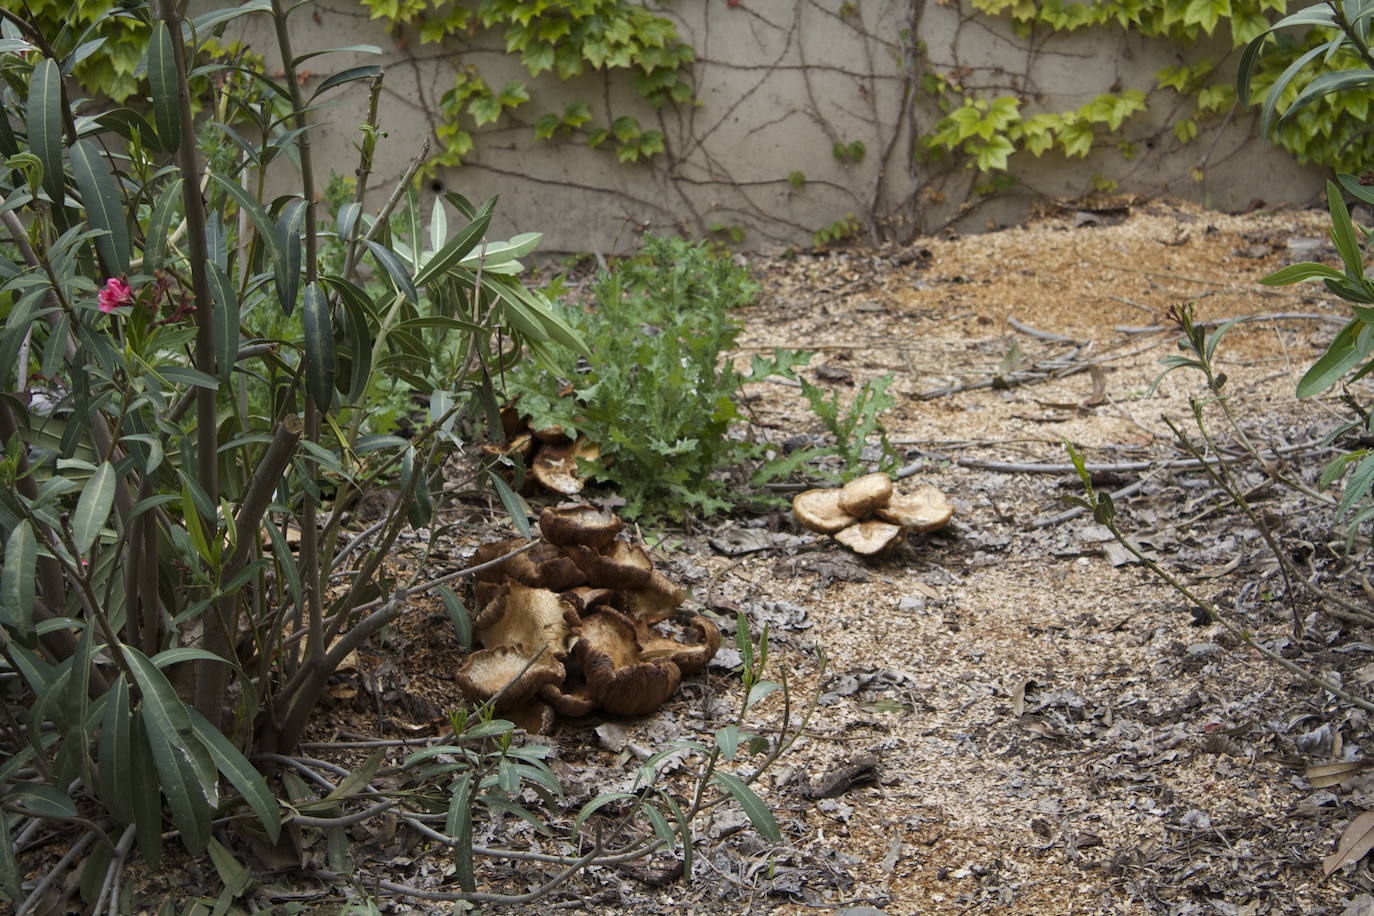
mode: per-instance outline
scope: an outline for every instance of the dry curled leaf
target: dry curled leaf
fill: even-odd
[[[1374,811],[1364,811],[1352,821],[1343,834],[1334,853],[1323,860],[1323,873],[1328,876],[1344,865],[1360,861],[1374,846]]]
[[[1374,766],[1374,759],[1365,759],[1315,765],[1307,768],[1304,773],[1304,777],[1311,783],[1314,788],[1326,788],[1336,785],[1349,778],[1361,772]]]

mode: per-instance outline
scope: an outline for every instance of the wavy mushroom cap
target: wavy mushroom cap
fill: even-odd
[[[611,714],[631,716],[648,714],[658,709],[675,691],[682,675],[675,664],[665,659],[645,661],[641,657],[633,623],[615,611],[601,610],[582,621],[581,634],[573,650],[586,680],[590,695]]]
[[[482,649],[469,654],[457,671],[455,679],[462,693],[473,703],[483,703],[500,694],[494,705],[494,710],[503,711],[516,708],[533,698],[546,685],[562,683],[566,675],[564,666],[548,651],[530,664],[531,655],[514,646],[502,645],[494,648]]]
[[[636,623],[636,634],[640,647],[640,657],[646,660],[665,659],[674,663],[684,677],[702,671],[720,648],[721,634],[716,625],[704,616],[694,615],[687,627],[696,631],[697,639],[696,643],[685,643],[661,636],[648,628],[646,624]]]
[[[851,526],[835,534],[835,539],[856,553],[864,555],[873,555],[881,552],[899,541],[903,532],[902,526],[880,521],[866,521]]]
[[[577,465],[574,443],[569,440],[559,444],[545,444],[536,453],[531,466],[531,473],[535,480],[549,490],[567,496],[572,496],[581,492],[585,483],[577,474]]]
[[[611,543],[622,528],[622,521],[612,514],[588,504],[563,507],[550,507],[543,510],[539,522],[542,534],[550,543],[561,546],[572,545],[583,545],[595,548],[603,547]]]
[[[648,584],[653,572],[652,562],[641,546],[624,541],[617,540],[597,550],[581,545],[573,545],[563,548],[584,574],[586,582],[592,586],[611,589],[631,589],[643,587]]]
[[[590,689],[585,683],[575,685],[565,684],[561,685],[549,684],[542,687],[540,691],[540,698],[547,703],[560,715],[572,718],[580,718],[589,715],[598,708],[598,702],[591,696]]]
[[[892,497],[893,487],[891,478],[886,473],[874,472],[857,478],[844,485],[837,500],[840,510],[855,518],[865,518],[875,510],[887,504]]]
[[[549,656],[565,656],[572,639],[572,628],[578,624],[578,615],[570,602],[550,590],[528,587],[516,582],[509,582],[492,602],[485,607],[473,623],[474,634],[484,647],[510,646],[519,649],[528,657],[543,648]]]
[[[843,510],[839,504],[841,491],[837,489],[811,489],[798,494],[793,499],[793,513],[799,524],[808,529],[820,533],[833,534],[855,523],[858,519]]]
[[[480,566],[497,560],[503,556],[530,544],[530,540],[523,538],[508,538],[480,545],[473,555],[470,566]],[[529,560],[523,553],[512,557],[474,573],[476,580],[482,582],[501,583],[507,578],[519,578],[510,574],[518,567],[522,572]],[[522,561],[518,565],[515,561]]]
[[[900,494],[893,497],[886,506],[878,510],[877,514],[882,519],[912,531],[923,532],[933,531],[946,525],[953,516],[955,508],[942,491],[932,486],[921,486],[910,494]]]
[[[653,571],[644,585],[638,588],[620,590],[613,602],[616,608],[634,620],[650,624],[669,618],[686,598],[686,590],[675,584],[660,572]]]
[[[615,590],[608,588],[602,588],[584,585],[565,591],[562,595],[571,602],[580,616],[585,616],[598,606],[610,605],[615,595]]]

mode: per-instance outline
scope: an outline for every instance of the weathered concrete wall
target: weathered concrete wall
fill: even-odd
[[[654,112],[620,79],[593,73],[562,84],[547,74],[528,83],[532,100],[475,134],[477,146],[464,165],[435,174],[428,192],[452,188],[476,199],[501,194],[495,233],[534,229],[546,233],[544,251],[625,250],[642,230],[704,234],[713,226],[739,227],[747,247],[809,243],[815,230],[854,213],[870,237],[905,238],[954,223],[974,229],[1015,218],[1035,196],[1071,197],[1088,192],[1093,176],[1119,182],[1122,191],[1185,196],[1225,209],[1243,208],[1258,197],[1270,203],[1309,201],[1319,190],[1321,172],[1298,167],[1284,152],[1254,137],[1253,120],[1243,114],[1203,125],[1196,141],[1180,147],[1168,127],[1177,101],[1168,91],[1151,94],[1148,112],[1127,122],[1125,133],[1140,152],[1125,162],[1109,140],[1084,159],[1017,154],[1011,165],[1021,185],[990,200],[970,192],[975,174],[955,163],[918,164],[916,135],[930,131],[940,116],[918,81],[920,66],[956,74],[967,88],[1025,97],[1024,113],[1072,109],[1111,89],[1152,87],[1154,71],[1182,60],[1178,47],[1110,30],[1015,37],[1008,25],[952,3],[917,0],[743,0],[738,4],[680,0],[662,9],[698,56],[691,74],[698,103]],[[365,41],[387,49],[381,124],[387,132],[373,183],[383,193],[438,123],[438,102],[459,66],[474,65],[492,87],[529,76],[493,34],[487,44],[421,45],[414,34],[392,34],[349,0],[328,0],[292,18],[297,52]],[[664,133],[667,152],[648,163],[621,164],[610,149],[589,149],[581,139],[536,140],[533,121],[578,97],[587,101],[598,124],[626,114]],[[322,112],[316,147],[325,168],[352,174],[357,125],[364,119],[365,87],[360,83],[334,93],[335,104]],[[316,80],[346,66],[377,59],[340,55],[312,60]],[[832,154],[833,143],[857,140],[867,149],[861,163],[842,163]],[[264,52],[271,45],[264,24],[242,26],[242,36]],[[793,171],[806,175],[800,188],[787,181]]]

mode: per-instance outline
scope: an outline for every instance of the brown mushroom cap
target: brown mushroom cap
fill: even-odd
[[[855,523],[857,519],[840,508],[839,501],[841,491],[837,489],[811,489],[798,494],[793,498],[793,510],[795,518],[805,528],[820,533],[833,534]]]
[[[880,507],[886,505],[892,496],[893,486],[891,478],[886,473],[874,472],[857,478],[844,485],[838,498],[838,505],[841,510],[856,518],[864,518]]]
[[[542,442],[554,445],[561,445],[572,441],[570,437],[561,425],[555,424],[545,428],[533,430],[533,436]]]
[[[688,626],[696,631],[698,638],[697,643],[684,643],[658,635],[641,622],[636,624],[636,635],[641,647],[640,655],[644,660],[665,659],[674,662],[683,676],[694,674],[704,669],[720,647],[721,635],[716,625],[704,616],[694,614]]]
[[[584,486],[584,481],[576,475],[577,466],[573,443],[568,441],[561,444],[545,444],[537,452],[531,466],[531,473],[535,480],[549,490],[563,495],[570,496],[580,493]]]
[[[501,693],[493,707],[498,711],[515,708],[534,697],[544,685],[561,683],[565,677],[565,668],[550,652],[546,652],[529,665],[531,654],[508,644],[471,652],[456,673],[456,683],[471,702],[482,703]]]
[[[491,648],[503,646],[515,648],[528,658],[542,649],[551,657],[565,655],[572,640],[572,627],[578,623],[578,617],[571,603],[550,590],[528,587],[516,582],[509,582],[494,600],[484,608],[473,622],[474,634],[484,647]]]
[[[594,587],[617,589],[630,589],[642,587],[648,583],[653,572],[652,563],[647,554],[639,545],[617,540],[598,550],[580,545],[570,545],[563,548],[584,574],[587,582]]]
[[[477,566],[489,563],[530,543],[526,538],[508,538],[480,545],[474,553],[470,566]],[[495,565],[479,571],[475,574],[476,581],[500,583],[506,579],[512,566],[512,561],[524,556],[520,554]]]
[[[620,590],[613,602],[614,606],[631,618],[649,624],[671,617],[686,598],[686,590],[675,584],[661,573],[655,570],[640,588]]]
[[[621,529],[622,523],[617,516],[590,505],[577,505],[564,507],[550,507],[543,510],[539,522],[541,532],[550,543],[561,546],[576,544],[599,548],[612,542]]]
[[[555,722],[555,710],[552,705],[539,697],[535,697],[515,708],[506,710],[502,713],[502,717],[510,721],[529,735],[542,735],[552,733]],[[552,685],[545,685],[546,688]]]
[[[505,456],[523,465],[535,450],[536,442],[531,434],[527,432],[515,434],[504,443],[486,443],[480,446],[480,450],[485,454],[495,456]]]
[[[877,554],[896,543],[904,532],[900,526],[882,521],[864,521],[846,528],[834,535],[835,539],[856,553],[867,555]]]
[[[542,543],[475,574],[479,582],[504,582],[507,578],[529,586],[547,588],[554,591],[563,591],[586,583],[586,576],[577,565],[556,546],[546,543]],[[480,546],[473,556],[473,566],[489,562],[530,543],[525,539],[511,538]]]
[[[597,606],[610,604],[615,595],[614,590],[609,588],[601,588],[588,585],[582,585],[564,592],[562,596],[569,600],[577,610],[579,614],[584,616]]]
[[[894,496],[885,507],[878,509],[877,514],[881,519],[917,532],[927,532],[943,527],[953,516],[955,509],[943,492],[932,486],[922,486],[910,494],[899,494]]]
[[[581,634],[573,649],[586,679],[590,695],[608,712],[618,715],[645,715],[658,709],[675,692],[681,677],[680,669],[666,658],[647,661],[641,659],[634,626],[630,620],[613,610],[600,610],[582,621]]]
[[[565,685],[548,684],[540,689],[540,698],[549,704],[558,714],[571,718],[580,718],[591,714],[598,706],[597,701],[591,696],[590,689],[584,682],[576,685],[563,684]]]

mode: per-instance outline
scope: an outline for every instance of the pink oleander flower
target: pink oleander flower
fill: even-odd
[[[109,278],[104,287],[98,292],[98,301],[100,312],[108,313],[121,306],[133,304],[134,299],[133,290],[126,282],[119,278]]]

